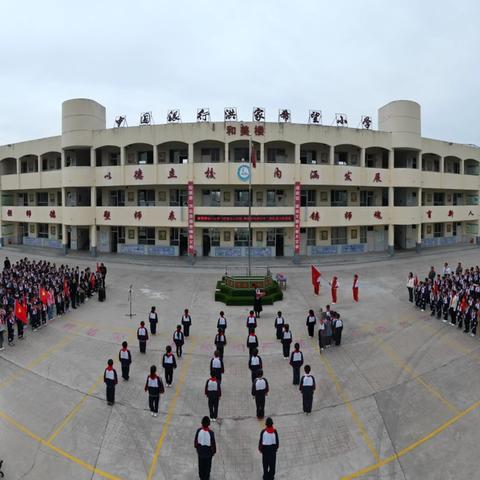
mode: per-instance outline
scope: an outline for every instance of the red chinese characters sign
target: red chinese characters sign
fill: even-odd
[[[249,215],[221,215],[199,214],[195,214],[194,217],[196,222],[248,222],[250,217],[252,222],[294,222],[294,215],[283,214],[273,215],[258,215],[254,214],[249,217]]]
[[[294,193],[294,254],[300,254],[300,222],[301,200],[301,186],[300,182],[295,182]]]
[[[188,254],[193,256],[195,252],[195,247],[194,238],[195,240],[194,231],[194,185],[192,181],[189,181],[187,189],[188,221]]]

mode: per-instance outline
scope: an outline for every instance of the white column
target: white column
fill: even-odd
[[[262,141],[262,143],[260,143],[260,152],[258,161],[263,162],[261,163],[266,163],[265,154],[265,145]],[[254,148],[254,147],[255,146],[251,147]]]
[[[92,147],[90,149],[90,167],[94,167],[96,166],[95,149],[96,148]]]
[[[194,163],[194,145],[193,143],[189,143],[188,146],[188,163]]]
[[[40,173],[42,170],[42,162],[40,154],[37,159],[38,167],[38,172]]]
[[[225,163],[229,163],[229,143],[225,143],[224,148],[224,153]]]
[[[388,206],[390,207],[394,207],[394,187],[388,187]]]
[[[422,171],[422,152],[420,151],[418,152],[417,167],[419,171]]]
[[[442,156],[440,158],[440,173],[444,173],[444,170],[445,158],[446,157]]]
[[[294,149],[294,163],[299,164],[300,164],[300,153],[301,147],[300,149],[300,144],[295,144]]]
[[[90,251],[92,256],[96,256],[97,254],[97,233],[96,226],[95,224],[90,226]]]
[[[330,165],[334,165],[334,158],[335,160],[334,151],[334,146],[332,145],[330,146],[329,157],[329,163]]]
[[[388,251],[390,255],[393,255],[394,253],[394,226],[393,224],[389,224],[388,227]]]
[[[96,207],[96,186],[91,186],[91,205],[89,206]]]
[[[366,150],[365,148],[361,148],[360,151],[360,167],[364,168],[366,163]]]
[[[461,159],[460,162],[460,174],[463,175],[464,175],[465,168],[464,167],[464,162],[466,161]]]
[[[155,145],[153,147],[153,162],[154,164],[158,164],[158,147],[159,146]]]
[[[121,146],[120,149],[120,165],[124,166],[126,163],[126,150],[125,146]]]
[[[66,224],[62,224],[61,226],[62,230],[62,246],[64,254],[68,253],[67,252],[67,226]]]

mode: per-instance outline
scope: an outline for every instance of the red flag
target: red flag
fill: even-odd
[[[256,150],[254,146],[252,144],[251,155],[251,164],[253,168],[256,168],[257,157],[256,156]]]
[[[17,301],[15,301],[15,314],[16,318],[22,322],[22,323],[27,324],[27,311],[24,305]]]
[[[41,289],[40,287],[40,299],[43,304],[47,304],[47,299],[48,295],[46,290],[42,287]]]
[[[315,294],[319,296],[319,277],[321,276],[321,272],[318,270],[316,266],[312,265],[311,266],[311,279],[314,289]]]
[[[68,296],[69,294],[69,289],[67,280],[64,280],[64,285],[63,290],[64,294]]]

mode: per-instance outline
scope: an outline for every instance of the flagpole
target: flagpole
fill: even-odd
[[[251,190],[252,168],[252,138],[253,137],[249,136],[249,193],[248,200],[249,198],[248,209],[248,264],[247,275],[251,277],[251,215],[252,197]]]

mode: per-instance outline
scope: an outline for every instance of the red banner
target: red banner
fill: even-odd
[[[198,214],[194,216],[196,222],[248,222],[250,218],[252,222],[294,222],[294,216],[286,214],[272,215],[220,215]]]
[[[295,182],[294,193],[294,253],[298,255],[300,252],[300,226],[301,204],[301,186],[300,182]]]
[[[188,254],[193,256],[195,252],[195,243],[194,220],[194,186],[193,181],[189,181],[187,191],[188,197]]]

